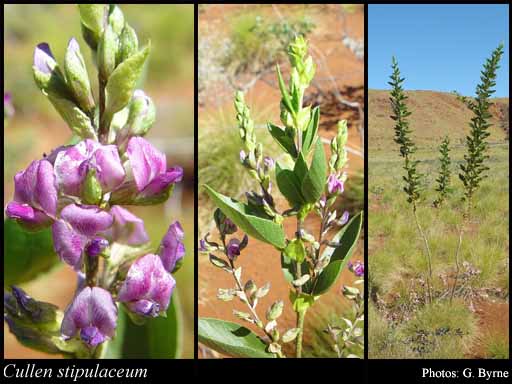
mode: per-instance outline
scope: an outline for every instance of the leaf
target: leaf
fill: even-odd
[[[150,44],[138,52],[135,53],[120,64],[112,73],[107,83],[106,88],[107,96],[106,94],[107,113],[111,116],[125,107],[131,99],[146,60],[150,52]]]
[[[54,251],[51,229],[47,228],[36,232],[26,232],[15,220],[9,219],[4,220],[4,287],[21,284],[29,281],[46,272],[59,263],[59,259]]]
[[[313,289],[313,295],[317,296],[326,292],[336,281],[350,258],[352,253],[356,246],[358,241],[362,225],[362,212],[352,218],[338,233],[332,240],[334,242],[339,242],[342,244],[333,250],[330,246],[323,253],[321,257],[330,257],[330,262],[318,277]]]
[[[108,345],[105,357],[110,358],[139,358],[168,359],[179,358],[181,354],[183,332],[182,329],[182,315],[179,297],[177,289],[175,289],[172,296],[170,305],[166,313],[166,317],[150,318],[142,325],[135,325],[129,318],[122,305],[119,309],[116,336]]]
[[[292,114],[295,112],[292,106],[289,94],[282,76],[279,65],[277,65],[277,72],[279,87],[281,92],[282,98],[283,103],[290,113]]]
[[[262,241],[270,244],[280,249],[285,248],[285,235],[282,225],[276,223],[270,220],[259,217],[251,214],[247,205],[216,192],[209,185],[204,185],[207,192],[220,210],[234,223],[250,236]]]
[[[298,156],[295,163],[294,168],[294,172],[301,184],[301,186],[304,179],[308,172],[308,168],[307,163],[301,151]]]
[[[275,355],[266,351],[267,345],[255,334],[247,328],[239,325],[235,323],[211,318],[200,318],[198,321],[198,340],[202,343],[218,352],[234,357],[251,358],[271,358]]]
[[[324,190],[327,177],[327,171],[325,153],[321,140],[317,140],[316,146],[311,166],[302,183],[302,194],[307,202],[310,203],[316,202],[320,197]]]
[[[319,108],[318,106],[313,109],[309,123],[303,138],[303,142],[302,153],[307,154],[311,148],[312,145],[317,137],[317,133],[319,124]]]
[[[267,125],[268,130],[272,136],[281,147],[289,154],[294,158],[298,157],[297,156],[297,152],[293,138],[286,134],[286,131],[275,125],[269,122]]]
[[[303,204],[304,200],[301,194],[301,183],[293,171],[286,169],[281,168],[277,162],[276,165],[276,179],[278,187],[280,191],[287,200],[291,206],[299,206]]]

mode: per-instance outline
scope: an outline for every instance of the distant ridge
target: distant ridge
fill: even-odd
[[[417,90],[419,91],[405,91],[408,97],[407,104],[412,114],[409,120],[415,139],[419,146],[427,146],[436,145],[440,142],[439,138],[448,134],[454,145],[461,144],[469,131],[468,124],[472,115],[470,111],[453,94],[444,92]],[[388,90],[376,90],[370,89],[368,96],[368,141],[369,147],[387,147],[393,143],[393,122],[389,117],[391,113]],[[493,125],[490,129],[491,136],[487,139],[491,142],[503,142],[508,139],[509,125],[509,98],[494,98],[491,110],[493,117],[492,121]]]

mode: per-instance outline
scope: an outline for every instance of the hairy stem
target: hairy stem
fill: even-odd
[[[303,334],[304,322],[306,313],[306,309],[302,311],[298,311],[297,314],[297,321],[296,325],[299,330],[296,340],[296,358],[301,358],[302,356],[302,346]]]
[[[425,247],[426,251],[426,255],[428,267],[427,286],[430,304],[433,300],[432,287],[432,260],[431,253],[427,238],[421,226],[417,214],[416,207],[414,204],[413,210],[415,221],[417,228],[423,240]]]

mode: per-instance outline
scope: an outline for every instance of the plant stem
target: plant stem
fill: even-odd
[[[306,309],[302,311],[298,311],[297,314],[297,327],[299,330],[296,340],[296,358],[301,358],[302,356],[302,344],[303,334],[304,322],[306,313]]]
[[[106,144],[108,140],[108,130],[110,123],[106,121],[105,110],[106,102],[106,98],[105,94],[106,84],[108,79],[104,79],[101,74],[101,70],[98,70],[99,99],[99,120],[98,138],[101,144]],[[104,30],[108,24],[108,18],[109,12],[108,5],[106,5],[105,8],[103,24]]]
[[[416,224],[417,228],[421,235],[425,246],[427,259],[428,269],[427,285],[429,300],[431,304],[433,302],[432,287],[432,266],[431,253],[427,238],[423,231],[423,230],[419,222],[415,205],[413,205],[413,211]]]
[[[459,229],[459,239],[455,257],[456,268],[456,272],[450,296],[450,303],[452,302],[455,292],[457,286],[460,269],[460,252],[462,244],[463,238],[463,234],[466,221],[469,215],[471,203],[469,198],[465,210],[463,214],[463,219],[461,225]]]

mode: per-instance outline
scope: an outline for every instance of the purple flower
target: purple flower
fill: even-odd
[[[10,93],[6,92],[4,94],[4,119],[5,117],[9,118],[13,116],[15,112],[15,110],[12,101],[12,96]]]
[[[230,240],[227,245],[227,249],[226,251],[227,255],[230,260],[235,260],[240,254],[242,250],[246,247],[248,243],[248,239],[247,235],[244,235],[242,242],[235,238]]]
[[[271,157],[265,156],[263,162],[264,160],[264,164],[267,170],[272,170],[274,168],[275,164],[275,162]]]
[[[36,46],[34,53],[33,63],[34,69],[42,73],[43,74],[50,75],[56,66],[57,64],[49,46],[47,43],[41,43]]]
[[[54,167],[58,185],[63,193],[74,196],[80,196],[82,185],[90,168],[95,169],[97,179],[101,186],[104,193],[111,191],[120,185],[125,177],[125,172],[120,160],[117,148],[113,145],[102,145],[90,139],[87,139],[71,147],[63,147],[56,154],[52,153],[49,158],[55,156],[55,160]]]
[[[118,205],[112,207],[110,212],[113,217],[113,226],[105,232],[105,236],[113,241],[128,245],[140,245],[148,242],[149,238],[145,229],[143,220],[133,214],[129,211]]]
[[[117,204],[136,204],[153,203],[159,201],[163,198],[167,198],[171,188],[174,184],[182,180],[183,174],[183,169],[179,167],[166,168],[166,156],[155,148],[146,140],[141,137],[131,137],[127,146],[126,154],[129,160],[128,164],[129,170],[127,173],[131,175],[130,179],[113,192],[111,201]]]
[[[364,263],[360,262],[362,261],[357,261],[354,263],[353,263],[349,261],[348,265],[348,269],[351,271],[358,277],[364,276]]]
[[[340,180],[336,174],[333,173],[329,175],[328,180],[328,184],[327,188],[330,195],[339,194],[343,192],[344,190],[344,185],[343,181]]]
[[[67,338],[72,338],[79,332],[81,340],[91,347],[95,347],[114,335],[117,321],[117,308],[109,292],[99,287],[84,287],[68,307],[65,312],[61,327],[61,334]]]
[[[52,165],[47,161],[43,159],[32,162],[27,169],[16,174],[14,178],[15,187],[14,200],[7,205],[6,209],[6,213],[8,217],[16,219],[23,225],[32,229],[38,229],[49,225],[52,223],[57,211],[57,190],[55,184],[55,178]]]
[[[109,244],[108,240],[105,239],[101,237],[96,237],[89,241],[85,248],[85,252],[86,252],[88,256],[90,256],[94,257],[99,255]]]
[[[349,218],[349,212],[345,210],[337,224],[341,225],[340,226],[344,225],[348,222]]]
[[[175,286],[175,280],[165,269],[159,256],[152,254],[147,254],[134,262],[129,269],[126,279],[120,289],[118,296],[118,300],[125,303],[130,310],[140,315],[144,316],[155,317],[167,310],[173,290]]]
[[[200,239],[199,244],[199,252],[208,252],[209,248],[207,243],[205,239]]]
[[[74,204],[70,204],[61,211],[61,219],[55,222],[52,227],[52,232],[54,247],[55,251],[63,261],[70,265],[76,270],[80,270],[83,263],[83,255],[87,245],[87,250],[89,255],[99,254],[108,244],[101,240],[96,240],[95,235],[108,229],[113,224],[113,218],[109,213],[101,210],[95,206],[79,206]]]
[[[244,163],[247,155],[246,154],[244,150],[240,150],[239,157],[242,164]]]
[[[174,223],[169,226],[168,230],[161,243],[159,254],[162,260],[162,263],[164,267],[169,273],[173,272],[176,267],[177,263],[185,256],[185,248],[183,242],[184,232],[179,222],[175,221]]]

